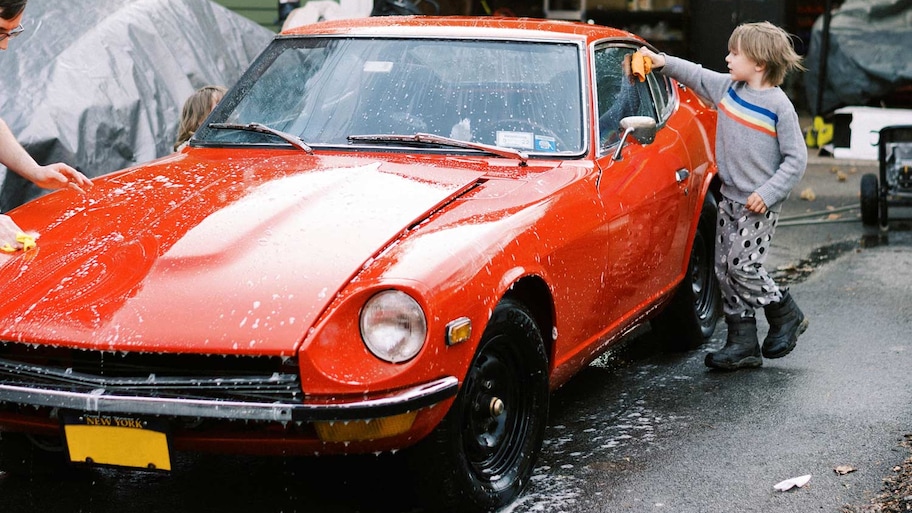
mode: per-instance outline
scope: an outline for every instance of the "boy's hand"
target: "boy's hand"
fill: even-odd
[[[768,210],[767,206],[761,196],[755,192],[748,197],[745,207],[752,212],[761,214],[765,214]]]
[[[652,61],[652,66],[654,69],[663,67],[666,64],[664,55],[652,51],[644,46],[639,48],[638,52],[644,56],[649,57]]]

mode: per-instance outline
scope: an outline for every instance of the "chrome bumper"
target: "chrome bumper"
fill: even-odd
[[[321,404],[235,401],[206,399],[168,398],[140,396],[122,393],[112,394],[101,388],[90,392],[76,392],[0,383],[0,403],[12,403],[29,406],[58,408],[83,412],[150,415],[201,418],[289,422],[294,421],[322,421],[368,419],[384,417],[412,411],[438,403],[455,395],[458,387],[458,381],[456,377],[448,376],[427,383],[396,391],[381,397],[343,402]]]

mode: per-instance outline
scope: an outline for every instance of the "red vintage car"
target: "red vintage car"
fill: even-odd
[[[46,195],[9,213],[20,226],[39,235],[35,249],[0,256],[0,470],[13,472],[62,461],[169,470],[173,451],[315,455],[403,450],[419,468],[419,491],[458,511],[487,511],[506,505],[521,493],[541,447],[550,393],[635,328],[650,321],[678,345],[691,347],[711,336],[721,304],[710,266],[714,233],[714,110],[697,96],[656,71],[639,81],[630,76],[630,57],[644,41],[627,32],[588,24],[528,19],[392,17],[316,23],[277,36],[197,131],[189,148],[161,159],[101,177],[86,197],[69,190]]]

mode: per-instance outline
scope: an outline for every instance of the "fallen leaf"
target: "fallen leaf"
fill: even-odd
[[[840,182],[845,182],[847,179],[847,175],[841,171],[838,171],[836,174],[837,180]]]
[[[800,194],[800,198],[807,201],[813,201],[816,199],[816,195],[812,189],[811,188],[807,188],[803,190],[802,190]]]
[[[775,489],[781,491],[786,491],[794,487],[801,488],[810,481],[811,475],[805,475],[782,481],[773,486]]]
[[[827,216],[827,220],[836,220],[841,218],[842,216],[841,214],[833,213],[832,213]]]
[[[840,465],[834,468],[834,470],[837,475],[845,475],[852,472],[855,472],[857,469],[849,465]]]

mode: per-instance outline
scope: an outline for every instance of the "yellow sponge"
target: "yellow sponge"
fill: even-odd
[[[631,73],[641,82],[645,81],[646,75],[650,73],[652,68],[652,62],[651,58],[636,51],[631,58]]]
[[[27,251],[36,247],[35,237],[31,235],[21,232],[16,235],[17,242],[22,243],[22,251]],[[11,253],[17,251],[18,249],[8,242],[0,247],[0,251]]]

